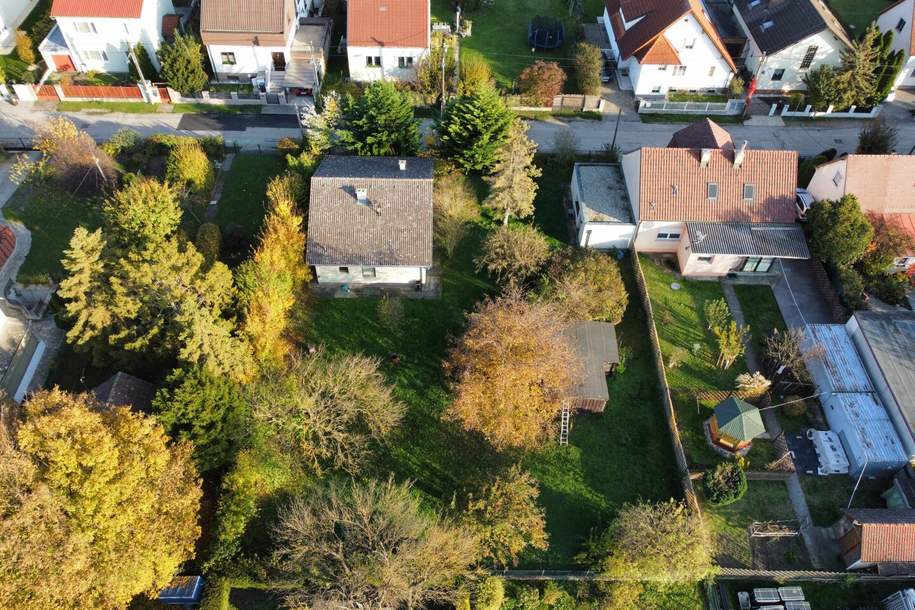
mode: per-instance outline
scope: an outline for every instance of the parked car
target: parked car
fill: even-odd
[[[796,190],[796,200],[795,202],[798,219],[802,221],[806,220],[806,215],[814,202],[814,198],[806,188],[798,187]]]

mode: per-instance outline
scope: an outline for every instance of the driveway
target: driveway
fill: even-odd
[[[833,317],[825,296],[817,282],[812,269],[810,261],[799,260],[779,259],[779,267],[782,272],[772,288],[781,313],[787,325],[791,328],[803,328],[806,324],[821,323],[834,323]]]

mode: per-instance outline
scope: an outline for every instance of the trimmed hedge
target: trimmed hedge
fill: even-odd
[[[747,491],[748,485],[746,475],[742,467],[737,462],[729,461],[718,464],[714,469],[705,471],[702,479],[703,487],[707,501],[714,506],[723,506],[731,504],[742,498]]]

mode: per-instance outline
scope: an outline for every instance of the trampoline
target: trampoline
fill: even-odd
[[[530,21],[528,35],[529,43],[533,48],[542,49],[555,49],[561,47],[564,42],[564,26],[561,20],[549,17],[537,16]]]

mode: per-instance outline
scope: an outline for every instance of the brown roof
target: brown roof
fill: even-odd
[[[433,164],[430,158],[406,158],[406,169],[400,170],[397,157],[325,156],[311,180],[306,260],[309,265],[432,266],[432,220]],[[361,204],[357,201],[356,189],[366,189],[367,203]]]
[[[144,0],[53,0],[50,15],[54,17],[93,17],[116,18],[140,18]]]
[[[201,38],[205,44],[236,44],[284,46],[294,26],[295,14],[294,0],[258,0],[254,3],[250,0],[201,0],[200,26]]]
[[[690,125],[674,133],[668,145],[671,148],[700,148],[733,149],[733,142],[729,133],[712,120],[707,118]]]
[[[694,222],[792,223],[795,219],[794,199],[797,175],[797,151],[745,150],[743,160],[738,168],[734,163],[736,151],[729,147],[707,150],[709,164],[702,166],[703,148],[659,148],[643,147],[641,151],[640,170],[639,221],[661,220]],[[744,184],[753,184],[755,188],[754,201],[744,201]],[[718,183],[718,197],[712,200],[707,197],[708,183]]]
[[[129,406],[141,410],[148,410],[152,403],[156,389],[154,385],[148,382],[127,373],[118,372],[94,389],[93,393],[100,402],[115,406]]]
[[[637,51],[634,55],[641,65],[681,65],[680,58],[676,50],[663,34],[656,38],[654,42]]]
[[[349,0],[347,10],[347,46],[368,47],[382,46],[428,48],[430,39],[430,0]]]
[[[915,156],[903,155],[864,155],[852,154],[847,157],[846,181],[845,192],[856,195],[863,210],[867,211],[891,213],[902,213],[915,212]]]
[[[860,529],[861,543],[860,561],[873,563],[890,562],[915,562],[915,509],[855,509],[847,512],[848,515]]]
[[[722,58],[732,69],[736,69],[731,57],[714,27],[705,14],[699,0],[605,0],[605,5],[614,30],[622,59],[626,59],[634,55],[644,47],[651,45],[671,26],[687,14],[691,13],[718,50]],[[621,10],[627,22],[642,18],[625,32],[618,17],[614,18]]]

